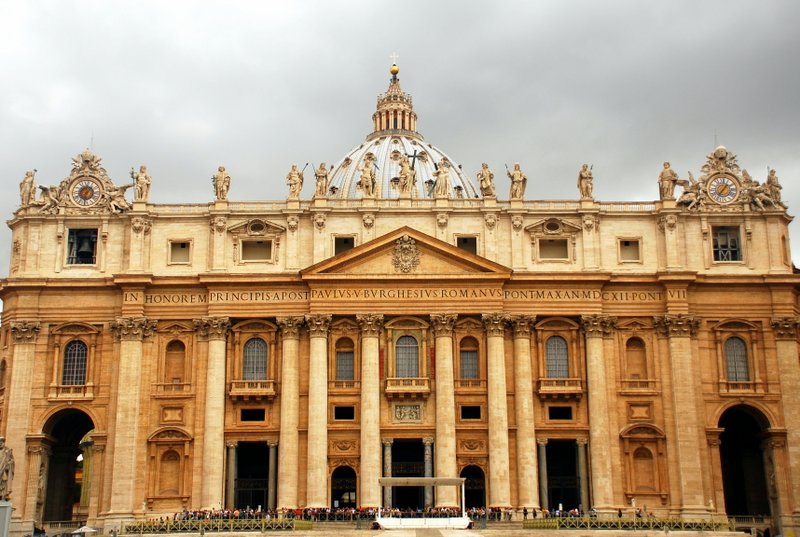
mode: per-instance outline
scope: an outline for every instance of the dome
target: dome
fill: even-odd
[[[392,76],[387,92],[378,97],[377,109],[373,116],[374,131],[367,136],[366,141],[350,151],[332,167],[329,185],[329,197],[350,199],[366,197],[360,187],[360,181],[367,162],[374,173],[375,198],[402,198],[401,175],[401,161],[406,157],[416,179],[407,196],[414,198],[434,198],[433,191],[437,178],[437,171],[440,166],[447,166],[449,170],[448,198],[478,198],[480,192],[452,159],[432,144],[425,142],[423,136],[416,131],[416,119],[411,96],[402,91],[397,76],[398,69],[394,64],[391,70]]]

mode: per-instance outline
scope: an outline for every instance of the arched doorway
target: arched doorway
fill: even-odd
[[[474,507],[479,508],[486,506],[485,481],[485,476],[483,470],[477,466],[471,465],[463,468],[459,476],[466,479],[465,484],[465,507],[469,509]]]
[[[68,409],[57,412],[49,419],[42,430],[51,438],[50,455],[47,466],[43,517],[44,521],[72,520],[74,516],[81,517],[81,497],[88,499],[88,475],[84,475],[84,461],[81,443],[89,432],[94,429],[94,423],[86,413],[76,409]]]
[[[763,434],[769,425],[763,414],[754,408],[742,404],[727,409],[720,418],[719,427],[724,429],[720,436],[720,455],[726,513],[730,516],[745,515],[771,515],[762,445]]]
[[[344,508],[357,507],[356,487],[357,477],[355,471],[350,466],[341,466],[334,469],[331,479],[331,507],[336,508]]]

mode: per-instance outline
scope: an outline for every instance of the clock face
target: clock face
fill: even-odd
[[[73,201],[80,206],[90,206],[95,204],[100,198],[100,186],[96,181],[89,179],[82,179],[74,183],[71,192]]]
[[[718,203],[723,204],[729,204],[737,199],[740,191],[738,182],[732,177],[725,175],[720,175],[711,179],[708,184],[708,192],[711,198]]]

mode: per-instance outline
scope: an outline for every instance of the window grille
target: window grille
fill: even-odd
[[[569,377],[569,370],[567,346],[567,342],[563,337],[557,336],[551,336],[546,343],[546,372],[548,378],[565,378]]]
[[[727,368],[727,379],[731,382],[745,382],[750,381],[748,367],[746,346],[743,340],[737,337],[732,337],[727,339],[724,346]]]
[[[415,378],[419,376],[419,350],[417,340],[411,336],[401,336],[396,343],[396,377],[405,378]]]
[[[64,360],[62,376],[62,385],[84,385],[86,374],[87,345],[81,341],[72,341],[66,347],[64,353]]]
[[[252,338],[245,344],[244,349],[243,380],[267,380],[267,346],[266,342],[259,338]]]

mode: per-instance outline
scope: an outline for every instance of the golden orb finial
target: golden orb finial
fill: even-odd
[[[395,64],[397,63],[393,63],[390,69],[390,73],[394,76],[396,76],[399,72],[399,67]]]

